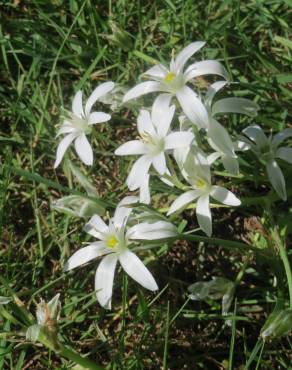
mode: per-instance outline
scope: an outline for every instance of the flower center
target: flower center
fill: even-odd
[[[114,236],[112,236],[108,238],[106,242],[107,247],[112,248],[110,249],[114,249],[117,246],[118,242],[117,238]]]
[[[176,74],[173,72],[168,72],[166,76],[165,75],[164,80],[166,83],[170,83],[173,82],[174,78],[175,80]]]
[[[141,136],[142,140],[148,147],[150,154],[156,155],[164,151],[164,147],[165,145],[164,140],[163,138],[155,137],[151,136],[149,133],[145,133],[145,131]]]
[[[205,188],[207,184],[206,181],[201,178],[200,178],[196,180],[195,183],[196,187],[200,189],[204,189]]]

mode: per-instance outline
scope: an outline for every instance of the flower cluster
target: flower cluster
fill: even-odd
[[[214,166],[222,166],[225,171],[220,173],[229,178],[238,176],[240,172],[238,155],[247,149],[256,154],[265,167],[270,181],[279,196],[285,200],[287,197],[284,177],[276,159],[281,159],[292,164],[292,148],[278,146],[286,139],[292,136],[291,129],[287,129],[273,137],[268,138],[259,126],[253,125],[243,130],[243,135],[231,134],[223,124],[226,120],[226,115],[236,113],[255,118],[259,109],[257,103],[243,97],[232,97],[218,98],[223,89],[232,85],[228,73],[222,64],[214,60],[204,60],[186,65],[194,54],[204,47],[204,42],[199,41],[191,43],[171,59],[169,66],[157,64],[141,75],[148,80],[140,83],[123,94],[124,88],[109,82],[103,83],[94,90],[83,107],[81,90],[77,92],[72,102],[72,113],[68,113],[57,135],[66,134],[58,145],[55,168],[60,164],[69,145],[74,141],[76,152],[84,164],[93,165],[93,151],[86,135],[90,134],[93,124],[110,121],[111,116],[107,113],[91,111],[96,102],[108,104],[113,108],[123,104],[131,107],[130,101],[151,93],[158,93],[150,107],[141,105],[137,115],[137,136],[115,149],[116,156],[138,156],[125,180],[130,191],[139,191],[139,197],[133,196],[124,198],[118,205],[114,215],[107,226],[96,213],[85,226],[86,231],[99,240],[75,252],[66,265],[65,269],[70,270],[98,257],[103,257],[97,269],[95,279],[95,288],[98,300],[102,306],[110,309],[114,274],[118,260],[126,273],[144,287],[153,291],[158,288],[152,275],[132,250],[138,241],[168,238],[176,235],[176,229],[170,222],[151,219],[146,222],[141,222],[139,217],[132,217],[132,208],[141,203],[149,204],[151,200],[151,180],[155,175],[168,186],[172,195],[171,187],[177,187],[182,193],[175,198],[169,207],[167,215],[174,214],[194,202],[198,224],[201,230],[210,237],[212,233],[211,199],[226,206],[238,206],[242,203],[237,196],[216,180]],[[212,76],[219,81],[208,84],[206,89],[201,88],[200,83],[206,86],[206,76]]]

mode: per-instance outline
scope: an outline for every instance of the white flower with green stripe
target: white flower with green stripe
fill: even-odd
[[[95,278],[95,289],[98,302],[105,308],[111,309],[111,304],[114,276],[118,260],[125,272],[136,281],[145,288],[154,291],[158,290],[157,283],[150,272],[136,254],[131,251],[130,246],[139,241],[162,239],[175,236],[177,233],[175,226],[170,223],[165,221],[143,222],[129,228],[127,224],[132,210],[133,204],[138,201],[138,197],[128,196],[123,199],[118,205],[113,216],[108,225],[97,215],[94,215],[86,225],[85,230],[91,235],[100,240],[90,244],[74,253],[65,265],[65,271],[71,270],[92,260],[102,256],[103,257],[96,271]]]
[[[277,162],[277,158],[289,163],[292,164],[292,148],[280,146],[284,140],[292,137],[292,128],[287,128],[273,136],[271,134],[268,138],[261,127],[257,125],[252,125],[243,130],[243,132],[246,137],[242,138],[250,147],[264,165],[265,165],[269,180],[279,197],[284,200],[287,200],[286,188],[284,175]]]
[[[88,98],[84,108],[83,109],[82,92],[80,89],[74,96],[72,104],[72,110],[64,121],[57,134],[57,137],[64,134],[65,135],[58,145],[54,167],[57,168],[63,159],[65,153],[72,142],[74,141],[76,153],[85,165],[93,165],[93,152],[90,144],[86,136],[91,133],[92,125],[109,121],[112,117],[108,114],[100,111],[91,112],[93,105],[100,99],[114,88],[114,82],[105,82],[97,87]]]
[[[218,75],[228,80],[228,73],[220,62],[213,60],[206,60],[193,63],[184,69],[185,65],[190,58],[205,45],[205,42],[200,41],[192,43],[179,52],[175,59],[173,57],[168,68],[161,64],[158,64],[146,71],[143,76],[152,80],[143,82],[128,91],[125,95],[123,101],[126,102],[130,100],[152,92],[163,92],[169,94],[170,97],[176,97],[184,113],[192,123],[196,124],[199,128],[206,128],[206,122],[208,122],[208,113],[198,94],[191,89],[187,84],[196,77],[207,75]]]

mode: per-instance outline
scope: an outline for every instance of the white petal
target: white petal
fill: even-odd
[[[171,205],[167,214],[168,215],[169,215],[184,207],[193,201],[199,196],[200,196],[201,192],[197,190],[190,190],[177,197],[173,203]]]
[[[64,267],[64,271],[68,271],[73,269],[74,268],[86,263],[93,259],[101,256],[108,253],[108,250],[105,245],[104,242],[96,242],[87,246],[76,251],[69,259],[66,263]]]
[[[190,146],[190,145],[194,138],[194,136],[192,132],[171,132],[165,139],[165,149],[174,149],[186,147]]]
[[[149,204],[151,199],[150,194],[149,183],[150,175],[148,174],[146,174],[145,178],[141,185],[140,186],[140,195],[139,193],[140,202],[145,204]]]
[[[108,225],[106,225],[99,215],[93,215],[89,221],[84,227],[84,230],[89,234],[99,239],[103,239],[103,234],[108,232],[109,230]]]
[[[83,133],[77,137],[75,141],[75,149],[78,155],[85,165],[92,165],[93,163],[93,152],[90,144],[87,139],[85,134]]]
[[[164,79],[165,76],[168,72],[167,68],[166,68],[161,64],[157,64],[149,69],[145,72],[144,71],[143,76],[149,77],[148,76],[153,78],[154,79],[160,80]]]
[[[223,88],[229,82],[225,81],[217,81],[209,86],[207,90],[205,100],[205,104],[209,107],[211,107],[213,99],[217,92]]]
[[[60,136],[62,134],[66,134],[76,132],[76,130],[73,126],[69,125],[62,125],[58,131],[56,137]]]
[[[243,130],[243,133],[256,143],[258,146],[262,147],[268,145],[269,145],[269,141],[267,137],[261,127],[257,125],[251,125],[253,126],[249,126]]]
[[[277,150],[276,155],[276,157],[281,159],[291,164],[292,164],[292,148],[285,147],[281,147]]]
[[[221,153],[219,152],[215,152],[207,156],[207,158],[209,165],[212,165],[217,159],[221,157]]]
[[[234,206],[239,206],[241,203],[241,201],[231,192],[225,188],[220,186],[212,186],[212,189],[210,195],[219,202],[227,205]]]
[[[95,88],[95,89],[91,94],[88,99],[85,106],[85,116],[88,117],[92,107],[99,98],[105,95],[109,92],[114,88],[114,83],[110,81],[111,82],[106,82],[101,84]]]
[[[140,187],[149,171],[149,168],[152,162],[150,158],[144,155],[144,156],[140,157],[134,164],[127,178],[126,182],[128,186],[131,191],[135,190]]]
[[[191,122],[195,124],[200,128],[207,128],[209,120],[207,111],[205,107],[198,96],[197,96],[195,92],[191,90],[188,86],[183,86],[176,94],[177,98],[185,114]]]
[[[284,129],[283,131],[278,133],[273,137],[272,142],[273,146],[276,147],[280,144],[286,139],[290,137],[292,137],[292,128],[286,128],[288,129]]]
[[[149,271],[144,265],[142,261],[132,252],[128,250],[126,250],[119,255],[119,260],[125,272],[141,285],[145,288],[154,291],[158,290],[158,287],[152,275]]]
[[[156,222],[144,222],[136,225],[130,228],[127,232],[127,236],[129,239],[133,239],[152,240],[168,238],[177,235],[177,231],[175,226],[169,222],[163,221],[158,221]]]
[[[182,70],[183,68],[188,59],[205,45],[205,42],[199,41],[192,43],[179,52],[175,59],[174,65],[173,68],[175,72],[183,71]]]
[[[98,267],[96,271],[95,280],[95,289],[98,302],[105,308],[111,309],[111,302],[113,283],[114,275],[117,262],[117,258],[116,254],[109,254],[103,258]]]
[[[94,112],[89,115],[88,123],[91,124],[101,123],[109,121],[111,119],[111,115],[101,112]]]
[[[152,163],[157,172],[161,175],[165,174],[167,170],[165,157],[164,153],[161,153],[156,156],[152,158]]]
[[[250,150],[251,146],[246,142],[245,141],[237,140],[238,141],[234,142],[234,147],[235,151],[245,151]]]
[[[273,160],[266,165],[266,167],[269,179],[273,187],[280,198],[284,200],[287,200],[286,190],[285,181],[283,174],[280,168],[275,160]]]
[[[126,102],[132,99],[134,99],[146,94],[153,92],[162,91],[164,91],[163,85],[159,82],[155,81],[148,81],[140,83],[133,88],[131,89],[124,95],[123,102]]]
[[[156,133],[149,111],[142,109],[141,109],[137,119],[137,128],[140,136],[143,136],[145,133],[151,135],[149,136],[154,136]]]
[[[155,100],[152,107],[151,118],[154,125],[156,126],[158,134],[163,137],[167,134],[168,131],[172,121],[175,110],[175,106],[169,106],[172,96],[169,94],[160,94]]]
[[[204,232],[209,236],[211,236],[212,232],[212,220],[211,213],[209,205],[209,193],[198,198],[196,209],[196,213],[199,225]]]
[[[65,153],[69,146],[76,137],[78,135],[75,133],[71,133],[67,135],[60,141],[60,142],[58,146],[56,156],[56,160],[54,166],[54,168],[57,168],[61,162]]]
[[[115,150],[115,154],[118,155],[122,156],[125,155],[139,155],[147,153],[147,146],[141,141],[137,140],[133,140],[123,144]]]
[[[226,98],[219,100],[215,102],[212,108],[212,115],[214,115],[222,113],[236,113],[243,114],[247,115],[251,117],[255,117],[256,116],[259,109],[259,106],[254,102],[248,99],[243,98],[239,98],[233,97],[235,98]]]
[[[231,156],[235,156],[234,146],[229,134],[225,128],[218,122],[212,119],[207,133],[208,136],[212,141],[216,148],[223,153],[228,155]]]
[[[206,75],[219,75],[227,80],[229,80],[228,72],[226,70],[222,64],[214,60],[203,60],[205,61],[198,62],[193,64],[189,66],[185,72],[185,77],[186,81],[189,81],[194,78],[199,76]]]
[[[127,196],[120,201],[116,208],[113,219],[114,225],[115,227],[119,228],[126,224],[127,221],[133,208],[134,207],[130,207],[131,204],[138,202],[139,198],[135,196]]]
[[[223,155],[222,158],[223,165],[224,167],[230,174],[237,175],[239,174],[239,166],[238,159],[232,156],[227,155]]]
[[[75,95],[72,102],[72,111],[74,114],[75,115],[80,118],[84,117],[84,114],[82,100],[82,92],[80,89]]]

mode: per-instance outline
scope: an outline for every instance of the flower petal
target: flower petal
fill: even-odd
[[[267,137],[261,127],[257,125],[253,125],[249,126],[243,130],[243,133],[247,136],[253,141],[260,147],[262,147],[268,145],[269,145],[269,141]]]
[[[154,136],[156,132],[152,121],[151,118],[149,111],[142,109],[141,109],[137,119],[137,128],[140,136],[146,135],[145,134],[145,133],[151,136]]]
[[[111,115],[107,114],[103,112],[94,112],[90,114],[88,119],[88,123],[91,124],[101,123],[109,121],[111,119]]]
[[[152,240],[168,238],[177,235],[177,230],[175,226],[171,223],[166,221],[159,221],[155,222],[143,222],[132,227],[127,231],[127,236],[129,239],[146,240]]]
[[[234,146],[232,141],[227,130],[220,124],[215,120],[212,119],[209,127],[207,133],[208,138],[210,138],[213,144],[212,146],[218,150],[219,151],[227,155],[231,156],[235,156]]]
[[[196,211],[197,218],[200,228],[209,236],[211,236],[212,232],[212,218],[210,209],[209,204],[209,194],[206,194],[199,197],[197,202]]]
[[[83,133],[77,137],[75,141],[75,149],[79,157],[83,162],[84,164],[88,165],[92,165],[93,163],[93,152],[90,144],[87,139],[85,134]]]
[[[86,263],[93,259],[101,256],[105,254],[109,253],[109,251],[106,247],[104,242],[96,242],[87,246],[76,251],[69,259],[66,263],[63,270],[68,271],[74,269],[74,268]]]
[[[237,175],[239,174],[239,166],[238,159],[232,156],[227,155],[223,155],[222,158],[223,165],[224,167],[230,174]]]
[[[113,219],[114,225],[115,227],[119,228],[126,224],[131,212],[133,208],[134,207],[131,207],[132,204],[138,202],[139,198],[135,196],[127,196],[121,200],[118,204],[115,211]]]
[[[108,232],[109,230],[108,225],[106,225],[99,215],[93,215],[89,221],[84,227],[84,231],[93,236],[99,239],[103,240],[103,234]]]
[[[72,111],[77,117],[82,118],[84,117],[84,114],[82,100],[82,92],[80,89],[75,95],[72,102]]]
[[[287,128],[273,136],[272,143],[274,147],[276,147],[280,144],[286,139],[290,137],[292,137],[292,128]]]
[[[284,200],[287,200],[285,181],[283,174],[280,168],[275,160],[274,160],[267,163],[266,167],[269,179],[274,189],[280,198]]]
[[[217,92],[227,85],[228,82],[226,81],[217,81],[209,86],[207,90],[205,99],[205,103],[207,107],[211,107],[213,99]]]
[[[149,204],[151,199],[150,194],[149,183],[150,175],[148,174],[147,173],[144,180],[140,186],[140,192],[139,197],[140,202],[145,204]]]
[[[277,150],[276,155],[276,157],[281,159],[291,164],[292,164],[292,148],[285,147],[281,147]]]
[[[171,132],[165,139],[165,149],[176,149],[190,146],[190,145],[194,138],[194,136],[192,132]]]
[[[132,252],[128,250],[126,250],[119,255],[119,260],[125,272],[141,285],[145,288],[154,291],[158,290],[158,287],[152,275],[139,258]]]
[[[150,158],[148,156],[144,155],[138,159],[134,164],[127,178],[126,182],[128,186],[131,191],[135,190],[140,187],[149,171],[150,166],[152,162]]]
[[[121,155],[119,156],[128,155],[139,155],[147,153],[147,147],[142,141],[138,140],[133,140],[123,144],[115,150],[115,155]]]
[[[259,105],[254,102],[248,99],[242,98],[232,97],[230,98],[226,98],[219,100],[215,102],[212,108],[212,115],[228,113],[236,113],[248,115],[250,117],[254,117],[256,116],[259,109]]]
[[[175,110],[175,105],[169,106],[172,97],[171,94],[160,94],[155,100],[152,107],[151,118],[153,123],[156,127],[157,131],[160,136],[164,137],[167,133],[171,124]]]
[[[222,64],[214,60],[203,60],[205,61],[197,62],[195,63],[190,65],[184,73],[186,81],[190,81],[192,79],[199,76],[206,75],[214,75],[212,74],[218,75],[226,79],[227,80],[229,80],[229,76],[228,73],[225,68]]]
[[[96,102],[99,98],[105,95],[109,92],[114,88],[114,83],[110,81],[108,82],[103,83],[96,87],[89,97],[86,103],[85,108],[85,116],[88,118],[92,107]]]
[[[211,189],[210,195],[216,200],[221,203],[232,206],[239,206],[241,203],[241,201],[231,192],[225,188],[220,186],[212,186],[212,191]]]
[[[60,142],[58,146],[56,156],[56,160],[54,166],[54,168],[57,168],[61,162],[65,153],[69,146],[72,142],[77,136],[77,134],[75,133],[71,133],[67,135],[60,141]]]
[[[56,136],[57,137],[63,134],[66,134],[76,132],[76,130],[73,126],[69,125],[62,125],[59,129]]]
[[[173,69],[174,72],[178,72],[182,71],[183,67],[190,57],[203,47],[206,43],[201,41],[197,41],[190,44],[180,51],[176,57],[174,62]]]
[[[188,86],[183,86],[176,94],[177,98],[185,114],[191,122],[195,124],[200,128],[206,128],[209,122],[207,110],[195,92],[191,90]]]
[[[167,214],[168,215],[169,215],[184,207],[193,201],[198,197],[200,196],[201,192],[198,190],[191,190],[184,193],[177,197],[173,203],[171,205]]]
[[[105,308],[111,309],[111,302],[113,283],[114,275],[117,262],[117,258],[116,254],[112,253],[104,257],[100,263],[96,271],[95,278],[95,289],[98,302]]]
[[[133,88],[128,91],[124,96],[123,101],[124,103],[132,99],[134,99],[146,94],[153,92],[162,91],[164,91],[163,85],[159,82],[155,81],[148,81],[140,83]]]
[[[152,163],[157,172],[161,175],[165,174],[167,170],[166,163],[166,161],[164,153],[163,152],[152,158]]]
[[[152,78],[159,81],[160,80],[164,79],[165,76],[168,72],[167,68],[165,67],[161,64],[157,64],[152,67],[145,72],[144,71],[143,76]]]
[[[218,159],[220,158],[222,154],[219,152],[214,152],[209,155],[207,157],[208,164],[211,165]]]

